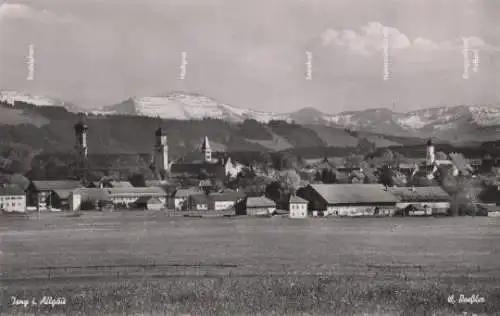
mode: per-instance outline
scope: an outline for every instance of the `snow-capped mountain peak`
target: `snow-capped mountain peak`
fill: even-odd
[[[187,120],[191,119],[214,118],[235,122],[240,122],[246,119],[252,119],[262,122],[268,122],[272,120],[284,120],[289,122],[293,121],[300,124],[320,124],[329,126],[398,136],[437,137],[442,134],[455,135],[457,127],[463,130],[467,128],[477,129],[500,125],[500,108],[492,106],[477,105],[471,106],[460,105],[429,108],[403,113],[394,112],[387,108],[383,108],[341,112],[337,114],[326,114],[312,107],[307,107],[291,113],[273,113],[240,108],[228,104],[220,103],[213,99],[197,93],[186,93],[177,91],[164,95],[149,97],[133,97],[119,104],[103,108],[93,113],[100,114],[109,114],[142,115],[170,119]]]
[[[140,115],[158,117],[165,119],[176,119],[185,120],[194,119],[213,118],[239,122],[249,118],[264,122],[274,119],[288,119],[287,115],[282,115],[274,113],[261,112],[252,110],[239,108],[226,104],[219,103],[213,99],[197,93],[185,93],[176,91],[166,95],[155,96],[151,97],[133,97],[119,104],[105,107],[99,110],[92,112],[96,114],[121,114]]]
[[[69,110],[78,110],[75,106],[71,104],[52,97],[47,96],[33,95],[22,91],[12,90],[0,90],[0,101],[15,106],[15,102],[22,102],[42,107],[45,106],[60,106],[64,107]]]

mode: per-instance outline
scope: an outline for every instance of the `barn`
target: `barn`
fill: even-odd
[[[395,196],[385,190],[383,185],[377,184],[311,184],[298,190],[297,195],[308,201],[309,205],[310,211],[322,213],[325,217],[329,215],[336,216],[389,216],[394,214],[395,207],[397,200]]]
[[[49,208],[55,208],[57,209],[68,205],[68,209],[71,193],[74,189],[83,187],[80,181],[70,180],[48,180],[46,181],[31,181],[26,191],[27,199],[27,206],[35,206],[42,210]]]
[[[259,196],[261,197],[248,197],[246,201],[246,214],[249,215],[269,215],[273,214],[276,209],[276,203],[270,199],[264,196]]]

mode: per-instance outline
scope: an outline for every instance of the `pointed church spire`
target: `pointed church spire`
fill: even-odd
[[[209,150],[211,149],[209,141],[207,136],[206,135],[202,144],[202,148],[200,148],[204,151]]]
[[[209,141],[207,136],[205,136],[201,149],[204,155],[204,158],[205,162],[210,162],[212,159],[212,155],[211,157],[212,152]]]

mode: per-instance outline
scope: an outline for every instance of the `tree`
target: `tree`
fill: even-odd
[[[391,187],[394,185],[394,181],[393,176],[394,178],[394,171],[389,167],[391,166],[384,166],[381,171],[379,176],[379,180],[382,184],[386,186]]]
[[[391,166],[394,166],[396,162],[395,156],[393,152],[389,149],[385,149],[382,153],[380,158],[383,164]]]
[[[315,175],[314,180],[317,181],[322,181],[322,175],[320,171],[318,170]]]
[[[359,155],[351,155],[345,158],[345,166],[349,169],[351,169],[355,167],[360,167],[360,166],[364,159],[363,156]]]
[[[376,147],[374,143],[365,138],[363,138],[359,140],[355,150],[356,153],[362,155],[366,155],[370,154],[375,151]]]
[[[301,179],[297,172],[294,170],[288,170],[279,174],[278,179],[284,186],[285,190],[287,190],[287,192],[295,192],[298,188],[300,184]]]
[[[288,170],[278,174],[275,180],[266,187],[265,191],[267,196],[277,202],[277,204],[283,208],[288,203],[288,199],[290,195],[296,192],[299,187],[300,183],[300,177],[295,170]]]
[[[146,181],[144,175],[140,173],[133,173],[133,174],[129,176],[128,181],[135,187],[146,187]]]
[[[442,151],[438,151],[435,155],[435,159],[438,160],[446,160],[448,159],[448,155],[447,155],[443,152]]]
[[[471,215],[475,214],[476,209],[471,200],[469,194],[473,185],[471,179],[464,176],[457,176],[447,175],[443,180],[442,188],[451,196],[451,215]]]
[[[321,181],[326,184],[331,184],[336,183],[337,179],[336,174],[330,169],[323,169],[321,176]]]

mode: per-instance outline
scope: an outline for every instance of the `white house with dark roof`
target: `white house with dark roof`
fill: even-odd
[[[292,218],[306,218],[308,214],[308,201],[299,197],[295,195],[291,195],[289,202],[289,217]]]
[[[3,212],[26,212],[26,196],[23,190],[16,186],[9,186],[5,185],[0,187],[0,210]]]
[[[397,200],[395,196],[385,190],[384,186],[379,184],[312,184],[297,190],[297,195],[310,202],[313,211],[323,212],[325,216],[329,215],[338,216],[366,216],[381,215],[388,216],[394,214],[395,207]]]

